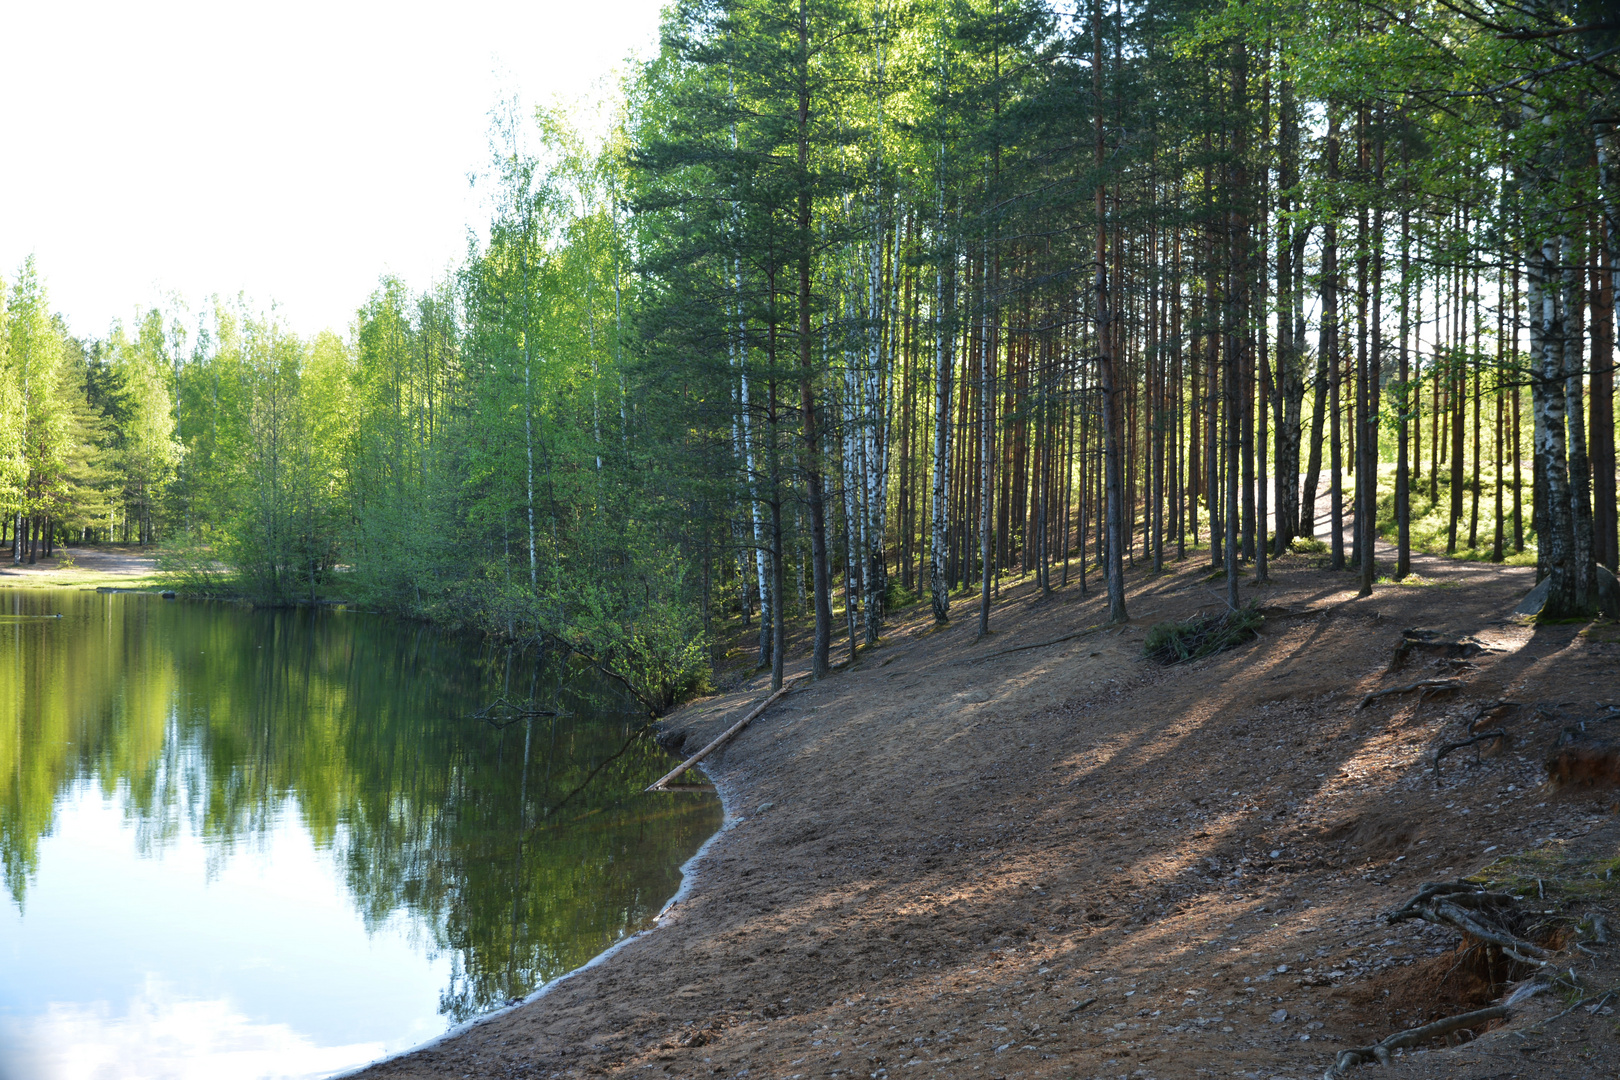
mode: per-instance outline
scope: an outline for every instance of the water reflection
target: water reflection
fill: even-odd
[[[645,923],[678,885],[678,866],[720,823],[718,802],[704,794],[639,795],[669,764],[612,687],[420,628],[358,614],[248,611],[227,606],[63,591],[0,592],[0,870],[12,903],[0,919],[0,1072],[30,1076],[316,1076],[410,1044],[544,984]],[[553,702],[564,714],[493,726],[467,717],[498,694]]]

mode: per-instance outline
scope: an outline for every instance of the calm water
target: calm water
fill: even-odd
[[[613,688],[414,626],[356,613],[268,612],[131,595],[0,590],[0,862],[5,896],[0,914],[0,1079],[320,1077],[412,1045],[546,983],[647,923],[679,885],[678,867],[721,823],[719,802],[706,793],[639,794],[671,764]],[[494,726],[468,715],[501,695],[558,706],[567,715]]]

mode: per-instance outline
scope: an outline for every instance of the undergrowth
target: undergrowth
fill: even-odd
[[[1251,603],[1239,609],[1231,610],[1217,616],[1197,616],[1186,621],[1158,623],[1149,628],[1144,640],[1144,656],[1166,664],[1173,664],[1210,655],[1245,643],[1259,636],[1259,628],[1264,620],[1256,605]]]
[[[1465,487],[1462,516],[1457,525],[1455,550],[1450,553],[1450,477],[1443,472],[1433,488],[1426,474],[1410,488],[1410,545],[1412,550],[1467,561],[1491,561],[1495,530],[1494,473],[1487,468],[1482,474],[1475,544],[1468,543],[1473,512],[1473,495],[1471,487]],[[1504,495],[1504,555],[1502,563],[1506,565],[1534,565],[1536,561],[1535,538],[1530,518],[1529,479],[1525,478],[1522,515],[1526,542],[1524,551],[1513,551],[1512,486],[1508,481]],[[1386,466],[1379,469],[1377,517],[1380,536],[1389,541],[1397,540],[1398,531],[1395,519],[1394,466]]]

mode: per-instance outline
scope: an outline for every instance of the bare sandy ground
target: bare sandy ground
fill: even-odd
[[[157,571],[156,557],[149,549],[114,547],[75,546],[70,548],[57,548],[52,556],[38,559],[34,564],[12,562],[10,547],[0,550],[0,587],[45,587],[49,586],[92,587],[103,585],[145,585]]]
[[[1515,724],[1505,753],[1453,753],[1436,779],[1433,749],[1458,737],[1469,704],[1501,698],[1544,703],[1562,715],[1600,716],[1620,700],[1619,635],[1611,625],[1527,627],[1507,615],[1532,573],[1417,558],[1425,586],[1379,585],[1371,599],[1355,600],[1351,575],[1322,570],[1319,558],[1294,556],[1273,564],[1273,584],[1242,586],[1270,612],[1260,641],[1234,651],[1168,669],[1140,658],[1147,625],[1220,606],[1204,560],[1130,578],[1131,624],[1104,630],[1097,587],[1083,599],[1075,583],[1045,599],[1027,585],[1002,591],[989,640],[976,641],[967,604],[941,632],[913,608],[853,668],[789,694],[711,761],[734,824],[707,849],[688,896],[655,929],[541,998],[427,1050],[372,1067],[365,1077],[723,1076],[801,1080],[811,1077],[1320,1077],[1338,1051],[1501,996],[1452,931],[1380,919],[1427,882],[1475,872],[1508,852],[1551,851],[1569,859],[1620,854],[1614,792],[1551,791],[1541,764],[1562,730],[1550,712]],[[1543,993],[1473,1043],[1396,1058],[1396,1076],[1611,1077],[1620,1066],[1611,1001],[1553,1020],[1566,1003]],[[762,676],[670,717],[665,734],[676,749],[698,748],[766,695]],[[1471,659],[1385,673],[1402,630],[1412,626],[1475,639],[1489,650]],[[1464,693],[1429,702],[1398,694],[1358,709],[1366,692],[1427,676],[1463,679]],[[1614,949],[1571,950],[1559,958],[1592,987],[1620,982]]]

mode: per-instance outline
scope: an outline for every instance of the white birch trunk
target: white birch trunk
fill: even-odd
[[[758,496],[757,476],[751,430],[751,411],[747,359],[746,323],[741,314],[742,280],[739,263],[734,260],[734,284],[736,292],[736,330],[735,353],[739,379],[739,411],[741,426],[741,460],[744,465],[749,498],[756,580],[760,604],[759,663],[764,664],[771,657],[774,610],[768,579],[769,570],[760,500]]]
[[[1546,534],[1538,538],[1551,582],[1547,600],[1541,612],[1544,618],[1561,618],[1572,613],[1576,601],[1571,561],[1570,510],[1566,450],[1563,329],[1559,291],[1554,279],[1562,244],[1559,238],[1547,238],[1531,256],[1528,276],[1535,351],[1532,381],[1536,456],[1540,459],[1545,476]]]
[[[865,578],[866,592],[865,637],[867,645],[877,644],[884,615],[883,596],[886,586],[885,516],[886,502],[885,480],[887,476],[885,414],[882,390],[882,348],[886,309],[883,294],[883,219],[880,211],[872,214],[875,234],[870,247],[868,263],[868,320],[866,353],[862,384],[864,489],[865,515]]]
[[[1577,611],[1585,612],[1594,609],[1596,587],[1593,554],[1592,508],[1590,488],[1590,465],[1586,441],[1584,398],[1584,322],[1579,267],[1574,263],[1572,240],[1565,235],[1560,242],[1561,307],[1563,315],[1563,391],[1565,407],[1568,482],[1570,494],[1572,587]]]

